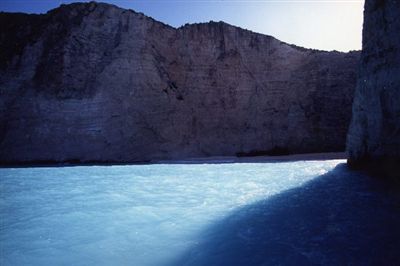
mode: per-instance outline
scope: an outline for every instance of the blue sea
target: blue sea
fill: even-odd
[[[383,181],[348,169],[343,160],[257,163],[187,164],[153,164],[149,165],[0,168],[0,265],[352,265],[400,265],[400,193]]]

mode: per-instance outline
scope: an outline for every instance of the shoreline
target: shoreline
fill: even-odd
[[[197,157],[184,159],[158,160],[124,162],[104,161],[106,162],[98,161],[78,162],[74,161],[70,162],[40,161],[26,162],[18,163],[0,162],[0,168],[27,168],[50,167],[66,167],[89,166],[112,166],[135,165],[169,164],[212,164],[235,163],[277,163],[281,162],[304,161],[336,160],[341,159],[346,161],[347,157],[346,152],[327,152],[325,153],[311,153],[297,154],[273,156],[247,156],[249,157],[225,156]]]
[[[279,162],[302,161],[313,161],[326,160],[347,159],[347,152],[327,152],[325,153],[304,153],[300,154],[280,155],[275,155],[271,156],[267,155],[257,156],[245,156],[241,157],[233,156],[217,156],[207,157],[191,158],[179,160],[160,160],[155,163],[160,164],[188,164],[211,163],[258,163]]]

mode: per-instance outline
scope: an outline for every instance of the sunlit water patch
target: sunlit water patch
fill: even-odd
[[[328,161],[308,161],[273,163],[211,164],[169,164],[118,166],[87,166],[73,167],[0,169],[1,255],[1,265],[165,265],[175,260],[186,251],[197,245],[202,239],[202,233],[204,229],[226,217],[236,210],[284,191],[301,185],[331,170],[344,160],[332,160]]]

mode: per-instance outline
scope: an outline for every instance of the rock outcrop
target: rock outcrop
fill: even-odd
[[[0,162],[6,163],[51,162],[125,162],[207,156],[322,152],[344,150],[355,84],[359,52],[342,53],[311,50],[284,43],[270,36],[263,35],[219,22],[186,25],[177,29],[161,23],[134,11],[92,2],[93,3],[64,5],[43,15],[1,13],[0,56]]]
[[[386,172],[387,175],[400,177],[400,2],[395,0],[367,0],[365,3],[363,37],[363,48],[361,56],[361,65],[354,99],[352,120],[347,141],[347,147],[349,154],[349,164],[355,167],[368,168]]]

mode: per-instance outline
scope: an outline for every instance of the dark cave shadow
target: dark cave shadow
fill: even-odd
[[[288,190],[280,194],[241,208],[222,220],[205,229],[200,235],[198,244],[188,250],[169,265],[400,265],[400,192],[381,180],[372,178],[356,172],[349,170],[345,164],[341,164],[328,173],[320,176],[300,187]]]

